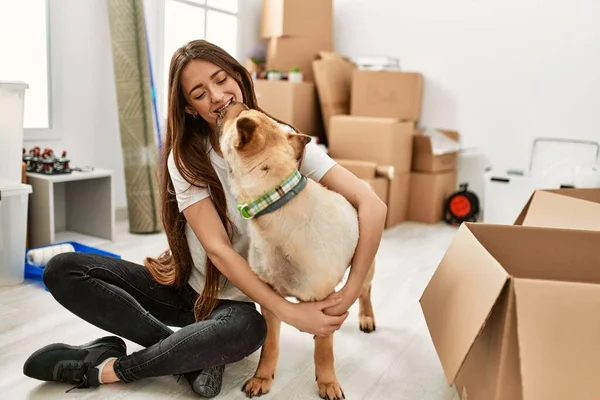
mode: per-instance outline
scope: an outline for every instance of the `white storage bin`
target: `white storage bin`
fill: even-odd
[[[23,141],[24,101],[25,91],[28,87],[27,83],[4,81],[0,81],[0,178],[10,181],[21,182],[21,170]]]
[[[458,154],[457,171],[457,190],[459,189],[461,184],[468,184],[468,190],[472,192],[478,197],[481,210],[485,209],[485,195],[486,173],[491,167],[491,162],[485,154],[477,149],[473,148],[465,148],[460,150]]]
[[[16,182],[12,182],[0,179],[0,286],[6,286],[18,284],[24,281],[25,258],[28,205],[28,196],[32,191],[32,186]]]

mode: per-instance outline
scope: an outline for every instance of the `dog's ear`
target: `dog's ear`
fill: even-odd
[[[299,162],[304,153],[305,146],[311,141],[311,137],[307,135],[298,133],[292,134],[294,133],[288,133],[288,140],[294,150],[296,159]]]
[[[254,134],[258,125],[255,121],[247,117],[242,117],[237,120],[236,124],[238,132],[238,139],[239,141],[236,147],[238,149],[240,149],[247,145],[251,141]]]

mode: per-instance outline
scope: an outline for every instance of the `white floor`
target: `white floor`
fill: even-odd
[[[373,285],[373,301],[378,331],[367,335],[358,330],[357,305],[353,306],[350,316],[335,337],[336,371],[348,400],[366,399],[423,400],[458,400],[457,392],[446,384],[441,367],[428,334],[418,301],[424,288],[454,235],[455,228],[443,225],[430,226],[413,223],[406,223],[386,232],[377,257],[378,265]],[[44,345],[55,342],[78,344],[86,342],[106,333],[75,317],[56,303],[49,293],[32,282],[0,290],[0,399],[52,399],[56,398],[115,399],[188,399],[196,398],[184,379],[178,382],[171,376],[126,384],[106,385],[95,389],[77,390],[64,394],[71,387],[63,384],[37,382],[22,375],[22,363],[34,351]],[[284,325],[282,332],[279,369],[271,391],[264,399],[318,399],[312,359],[312,338]],[[126,223],[119,223],[116,241],[101,248],[120,254],[124,259],[139,262],[147,255],[155,255],[166,247],[165,235],[129,235]],[[220,399],[244,399],[244,394],[240,390],[242,384],[254,371],[258,358],[258,352],[246,359],[227,367]],[[129,351],[140,350],[139,346],[128,341]]]

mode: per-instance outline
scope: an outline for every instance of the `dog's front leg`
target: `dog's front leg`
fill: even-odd
[[[375,263],[374,261],[368,272],[362,287],[361,293],[359,297],[359,326],[360,330],[366,333],[369,333],[376,330],[375,318],[372,305],[371,294],[372,282],[374,275]]]
[[[281,321],[273,313],[263,308],[261,311],[266,321],[267,329],[267,333],[265,341],[262,347],[259,362],[254,376],[247,381],[242,388],[248,397],[259,396],[269,392],[275,375],[279,354],[279,344]]]
[[[321,398],[329,400],[341,400],[346,398],[335,374],[333,347],[333,334],[325,337],[319,336],[314,337],[315,343],[314,354],[315,370],[319,393]]]

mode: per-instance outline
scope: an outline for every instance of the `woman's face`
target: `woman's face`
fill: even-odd
[[[243,102],[243,95],[240,87],[237,82],[222,69],[216,65],[207,61],[201,60],[192,60],[187,65],[182,72],[181,81],[181,85],[187,104],[185,111],[189,113],[205,120],[211,127],[214,131],[219,111],[223,109],[232,101],[236,101]]]

